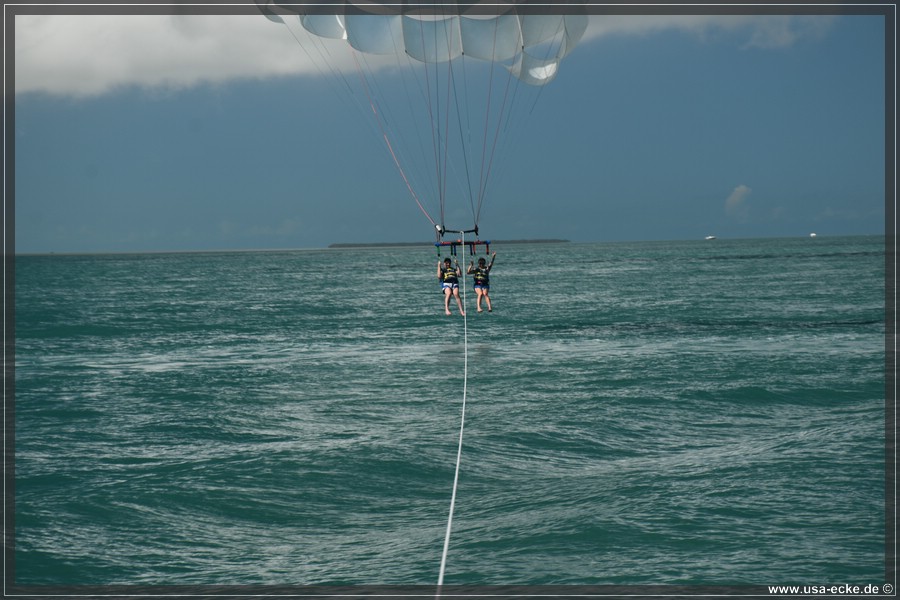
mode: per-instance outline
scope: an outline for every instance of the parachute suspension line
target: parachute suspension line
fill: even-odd
[[[446,26],[444,29],[448,48],[447,67],[446,96],[444,106],[445,113],[444,117],[443,138],[444,151],[442,173],[444,178],[441,182],[441,204],[443,213],[446,200],[447,187],[449,179],[448,172],[449,144],[450,99],[451,85],[453,81],[453,63],[451,59],[451,54],[452,50],[450,46],[449,36]]]
[[[475,210],[474,199],[474,194],[472,188],[472,180],[467,150],[472,145],[466,141],[467,137],[464,132],[463,127],[463,117],[461,107],[468,106],[468,89],[467,84],[465,54],[460,62],[463,73],[461,78],[464,96],[464,101],[460,103],[457,87],[457,78],[454,76],[452,83],[460,142],[460,146],[463,150],[462,162],[465,169],[466,183],[466,188],[469,204],[473,217],[474,227],[478,227],[478,218]],[[470,129],[469,124],[469,115],[467,111],[465,117],[467,131]]]
[[[429,70],[429,61],[423,61],[425,95],[432,140],[432,148],[441,225],[444,226],[448,182],[449,145],[450,97],[453,89],[452,48],[449,37],[449,29],[445,27],[444,33],[448,51],[447,61],[435,60],[435,67]],[[447,62],[447,70],[445,84],[446,88],[442,95],[441,88],[442,74],[438,65],[442,62]],[[424,27],[424,22],[420,22],[420,32],[423,49],[426,45]]]
[[[504,120],[509,118],[514,98],[510,101],[510,84],[513,78],[512,71],[508,71],[503,97],[497,117],[491,148],[488,154],[487,147],[490,108],[493,98],[493,82],[494,72],[492,68],[490,75],[488,106],[485,117],[485,127],[482,150],[482,174],[479,181],[479,185],[476,215],[476,224],[479,219],[481,211],[487,191],[488,183],[493,170],[493,162],[501,132],[506,128]],[[495,22],[493,41],[492,54],[496,54],[497,30],[498,26]]]
[[[504,113],[509,105],[508,101],[512,78],[511,73],[507,78],[503,100],[501,104],[500,114],[498,116],[495,130],[487,165],[479,190],[476,217],[476,224],[478,219],[485,196],[490,175],[492,173],[493,163],[498,141],[500,137],[501,127],[504,117]],[[487,125],[486,123],[485,142],[487,138]]]
[[[371,95],[370,90],[355,52],[352,52],[355,64],[359,73],[360,79],[375,118],[392,158],[412,197],[422,212],[434,227],[438,225],[423,206],[411,185],[396,155],[388,137],[377,109]]]
[[[438,34],[434,35],[435,47],[435,66],[434,70],[435,76],[434,80],[436,101],[435,110],[437,117],[435,124],[437,135],[436,157],[442,162],[437,168],[438,176],[439,194],[442,218],[441,225],[445,224],[444,219],[449,178],[448,173],[449,145],[450,97],[452,75],[452,45],[450,39],[449,29],[446,25],[446,21],[441,21],[443,28],[442,40],[447,50],[446,60],[442,61],[443,56],[438,56]],[[443,106],[441,105],[440,84],[440,71],[439,66],[442,62],[446,62],[445,96]],[[440,124],[443,116],[443,125]]]
[[[434,110],[436,101],[432,100],[430,76],[427,60],[423,63],[426,99],[426,107],[427,107],[432,140],[432,149],[436,172],[437,192],[439,196],[440,224],[442,228],[445,221],[443,194],[441,182],[442,181],[440,169],[439,148],[440,147],[436,129]],[[424,24],[420,23],[420,34],[422,42],[422,47],[425,48],[425,41]],[[436,89],[438,84],[435,83],[435,95],[437,98]],[[437,81],[437,73],[435,73],[435,82]]]
[[[449,512],[437,585],[438,589],[436,598],[440,598],[440,590],[443,585],[452,526],[459,477],[463,439],[467,393],[468,361],[467,328],[467,318],[464,313],[463,317],[464,341],[464,371],[462,403],[457,455]],[[463,272],[461,286],[463,290],[462,301],[464,308],[466,299],[465,288],[465,272]],[[465,233],[460,231],[462,247],[465,248]]]
[[[485,110],[484,133],[483,131],[482,142],[481,165],[479,180],[478,201],[478,214],[480,214],[480,210],[484,194],[486,174],[485,172],[486,154],[487,140],[489,128],[489,122],[491,105],[493,97],[493,79],[494,69],[491,69],[488,82],[487,103]],[[496,43],[496,28],[495,26],[494,44]],[[496,45],[491,52],[496,52]],[[474,221],[478,222],[478,215]]]

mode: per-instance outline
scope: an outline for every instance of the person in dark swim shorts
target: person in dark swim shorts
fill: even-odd
[[[486,266],[484,257],[478,259],[478,264],[477,268],[472,261],[467,270],[467,274],[472,274],[474,281],[474,288],[477,296],[476,305],[478,312],[483,312],[481,307],[483,299],[485,301],[489,312],[492,312],[492,307],[489,292],[490,287],[489,278],[490,271],[497,253],[493,251],[490,263]]]

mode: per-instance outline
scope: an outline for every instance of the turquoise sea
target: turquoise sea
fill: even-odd
[[[309,586],[433,586],[437,580],[453,482],[464,387],[467,395],[460,477],[444,583],[449,586],[665,586],[762,590],[767,585],[886,584],[886,576],[885,391],[885,237],[814,238],[492,246],[498,254],[492,277],[493,313],[476,313],[470,279],[465,282],[468,317],[444,316],[433,247],[240,252],[17,256],[15,262],[15,538],[7,585],[24,586],[273,586],[301,592]]]

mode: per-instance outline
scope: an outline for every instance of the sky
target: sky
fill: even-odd
[[[200,15],[178,8],[168,15],[16,15],[14,27],[15,114],[6,139],[15,186],[15,246],[18,253],[119,252],[313,248],[348,242],[434,241],[435,201],[426,184],[412,193],[391,153],[429,154],[384,141],[384,129],[372,111],[344,40],[328,40],[328,54],[313,54],[300,26],[276,23],[251,10],[239,15]],[[508,135],[505,126],[491,160],[491,180],[478,215],[481,239],[559,238],[585,242],[734,238],[882,234],[885,230],[885,43],[885,17],[876,14],[738,15],[592,15],[581,42],[562,60],[555,80],[541,88]],[[373,58],[369,68],[387,103],[400,96],[398,70]],[[471,200],[446,198],[448,227],[472,225]],[[400,108],[396,122],[422,119]]]

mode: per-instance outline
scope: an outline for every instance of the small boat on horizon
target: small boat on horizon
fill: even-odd
[[[704,238],[707,240],[712,240],[716,239],[716,236],[712,235],[708,235]]]

